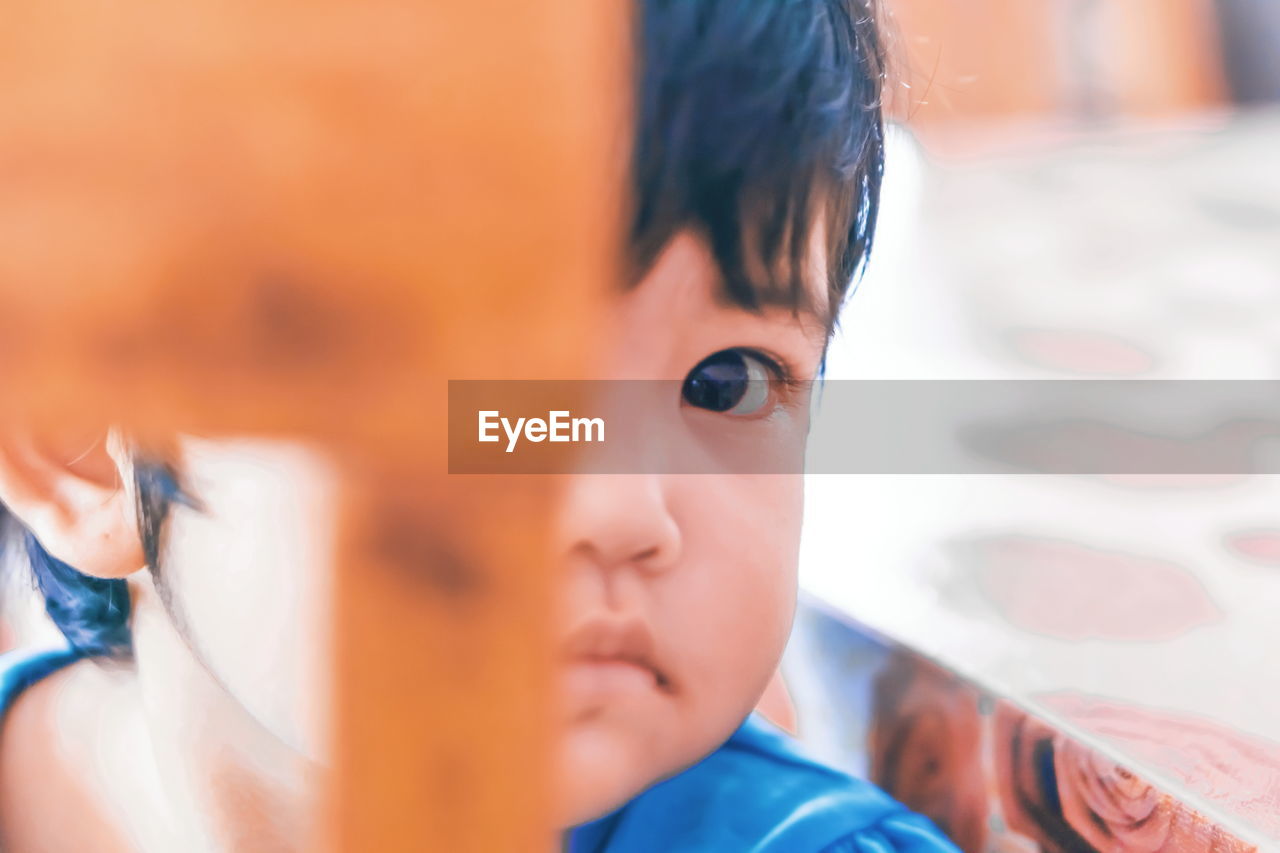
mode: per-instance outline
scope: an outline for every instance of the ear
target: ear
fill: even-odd
[[[104,578],[123,578],[146,565],[137,522],[131,463],[117,432],[104,429],[33,433],[19,428],[0,428],[0,499],[51,555],[83,573]]]

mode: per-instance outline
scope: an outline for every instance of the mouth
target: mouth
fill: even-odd
[[[656,688],[663,692],[671,692],[672,684],[664,669],[656,661],[652,633],[641,620],[597,617],[579,624],[568,636],[563,647],[563,660],[571,673],[571,682],[582,688],[609,690],[636,687]]]

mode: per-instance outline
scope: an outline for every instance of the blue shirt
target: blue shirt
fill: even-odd
[[[79,653],[66,649],[35,651],[28,649],[18,649],[0,655],[0,720],[23,690],[50,674],[80,658]]]
[[[757,715],[752,715],[720,748],[694,766],[644,792],[610,815],[571,830],[564,838],[567,853],[686,853],[690,851],[723,851],[727,853],[958,853],[929,820],[908,810],[872,784],[834,770],[804,755],[796,742]],[[24,688],[80,658],[71,650],[42,651],[19,650],[0,655],[0,720]]]
[[[928,819],[913,813],[871,783],[837,771],[805,755],[797,742],[754,713],[719,749],[694,766],[644,792],[612,814],[572,830],[565,841],[568,853],[684,853],[688,851],[722,851],[743,853],[959,853]]]

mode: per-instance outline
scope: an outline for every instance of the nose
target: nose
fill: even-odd
[[[661,476],[646,474],[581,474],[574,476],[564,496],[558,530],[561,550],[569,559],[588,560],[604,568],[631,567],[649,573],[663,572],[675,564],[679,557],[681,542],[680,529],[669,507]]]

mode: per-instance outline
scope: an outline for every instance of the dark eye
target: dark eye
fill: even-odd
[[[739,349],[730,349],[715,353],[702,361],[686,376],[682,389],[682,398],[689,405],[715,412],[737,415],[749,415],[757,413],[769,403],[771,368],[761,357]]]

